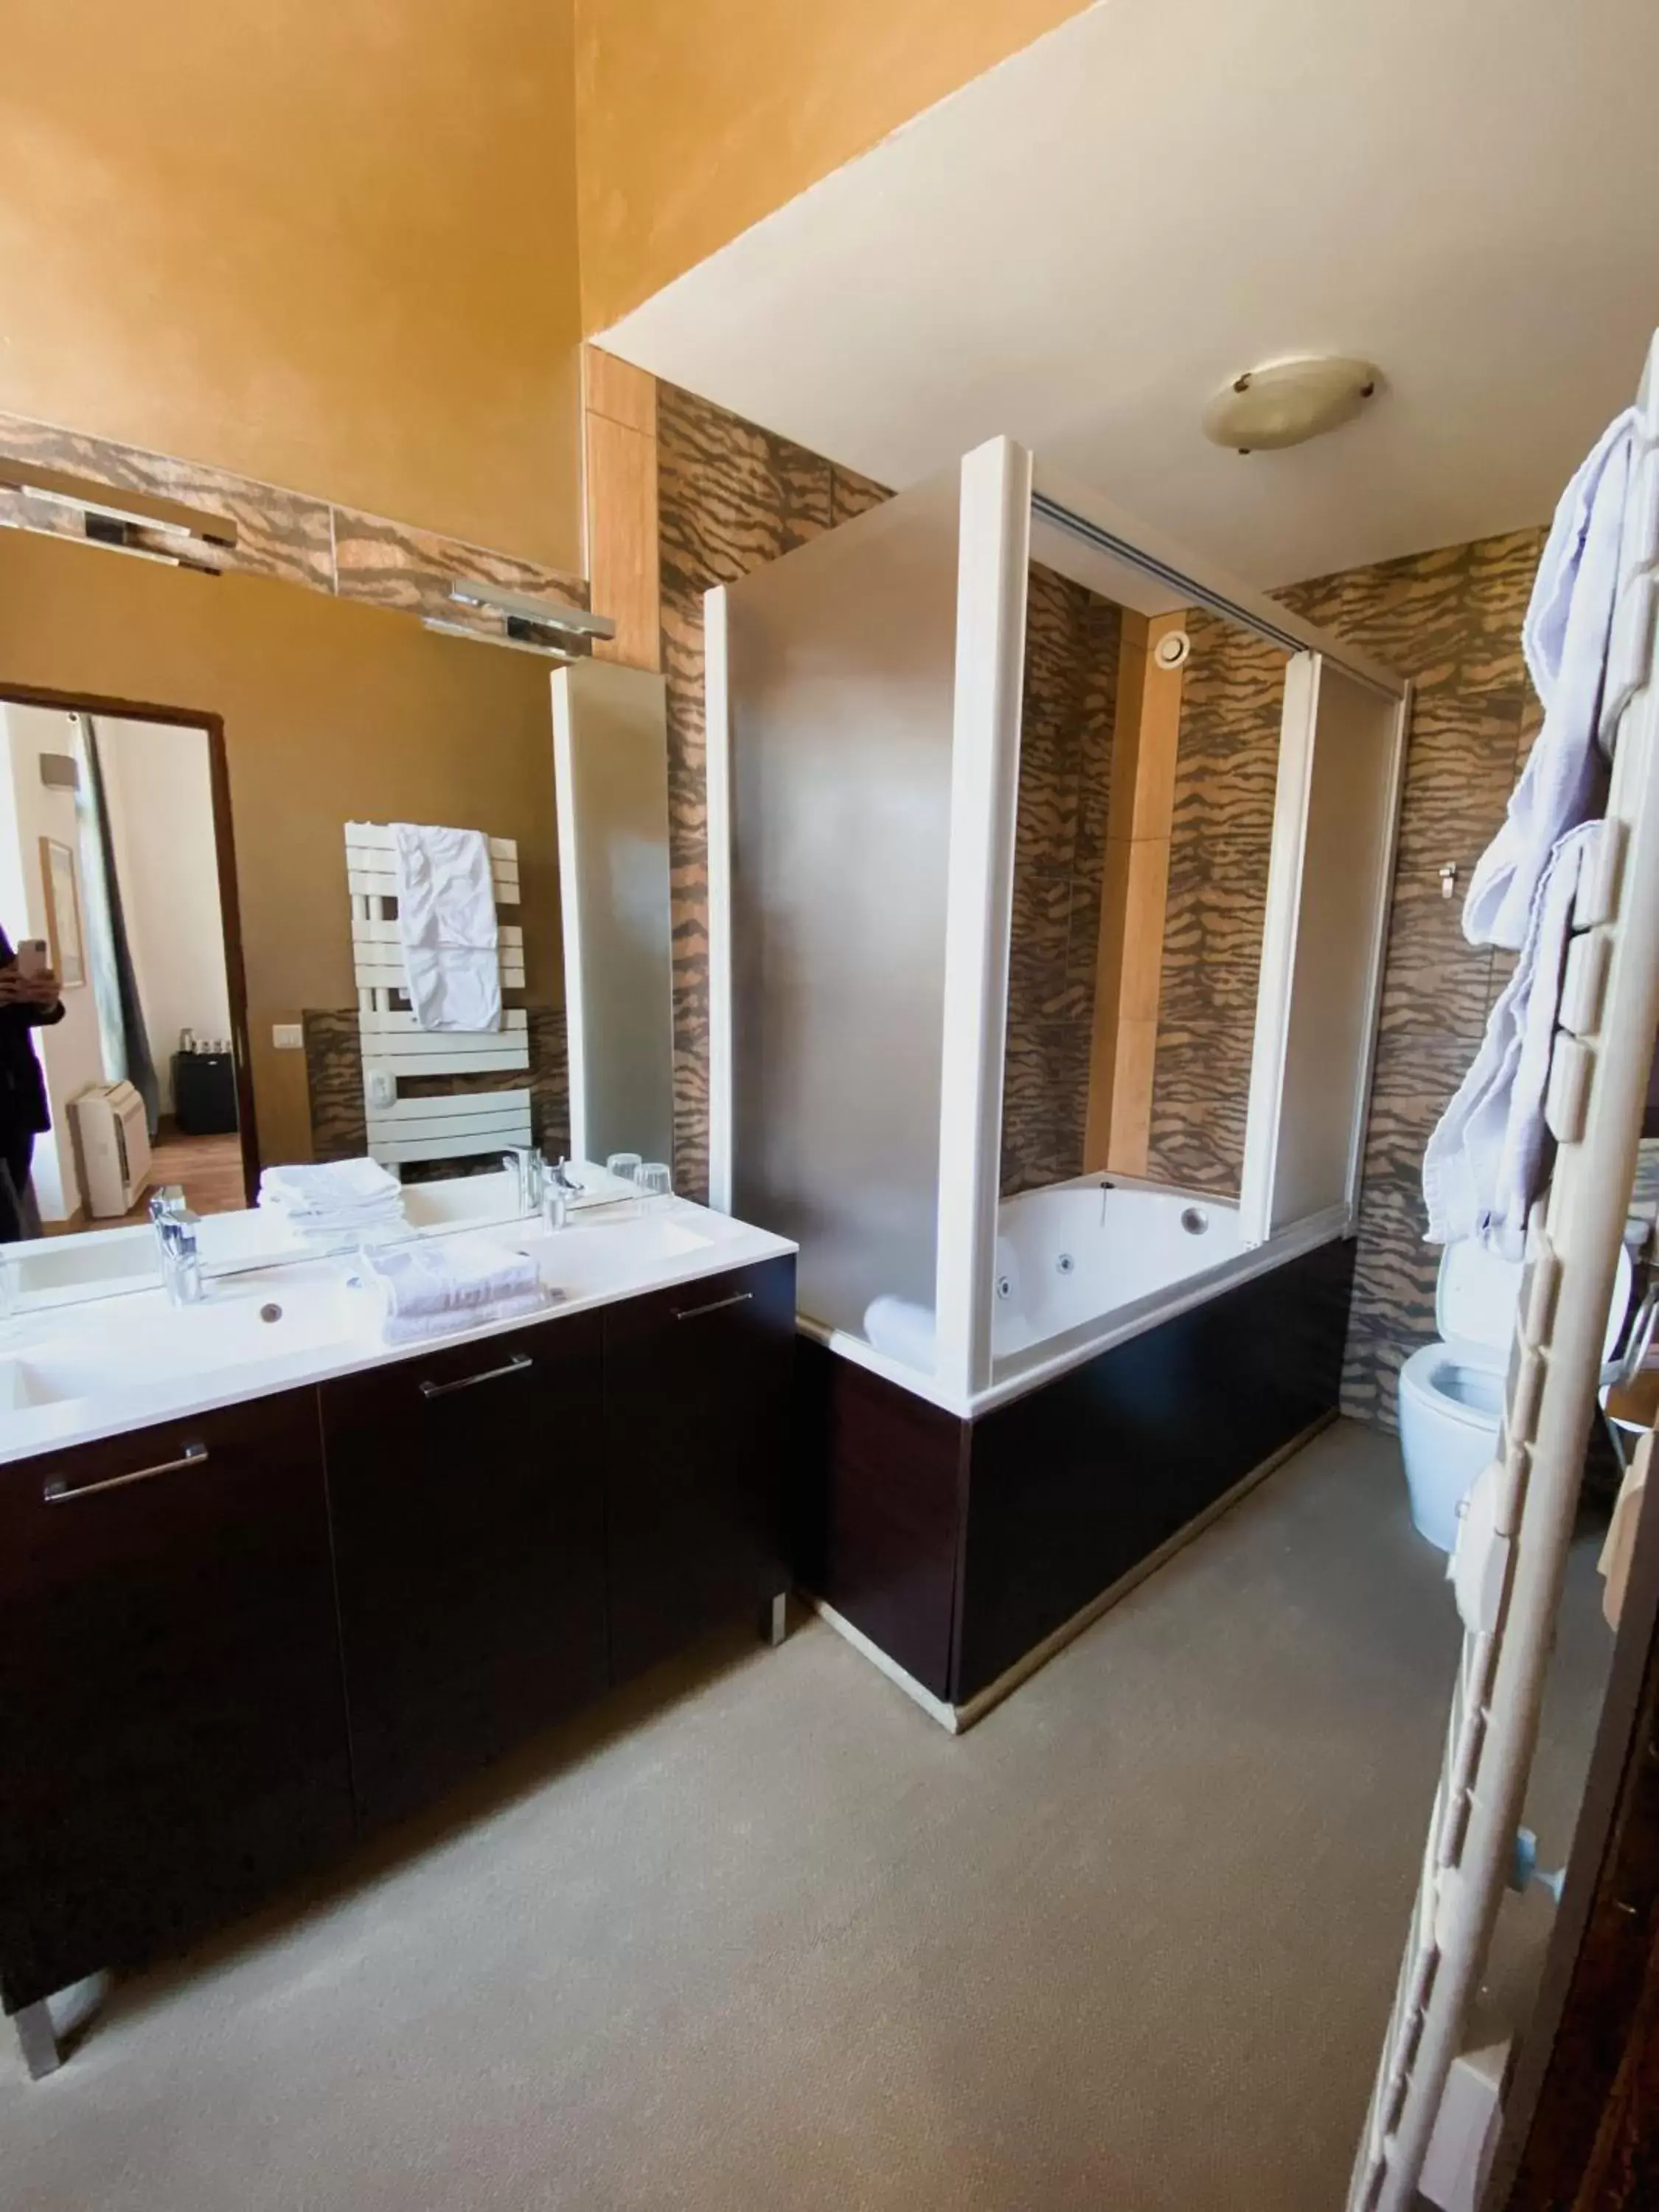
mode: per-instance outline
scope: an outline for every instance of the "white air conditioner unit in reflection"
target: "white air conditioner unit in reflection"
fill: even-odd
[[[151,1155],[144,1103],[131,1084],[122,1081],[88,1087],[70,1102],[76,1125],[88,1212],[94,1218],[120,1217],[131,1210],[149,1182]]]

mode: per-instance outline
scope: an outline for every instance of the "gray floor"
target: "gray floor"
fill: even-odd
[[[830,1631],[812,1622],[775,1656],[744,1644],[620,1698],[331,1886],[168,1970],[124,1985],[61,2074],[31,2087],[9,2048],[0,2058],[0,2205],[37,2212],[380,2212],[614,2207],[981,2212],[1338,2212],[1415,1881],[1458,1636],[1440,1559],[1410,1531],[1392,1442],[1345,1426],[1319,1439],[961,1741],[951,1740]],[[1553,1711],[1548,1796],[1570,1804],[1604,1657],[1583,1560]]]

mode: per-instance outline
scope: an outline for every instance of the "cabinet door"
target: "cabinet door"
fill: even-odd
[[[794,1320],[794,1262],[787,1257],[628,1302],[605,1310],[605,1455],[612,1674],[619,1680],[678,1650],[722,1620],[741,1618],[787,1583],[781,1558],[781,1524]]]
[[[600,1325],[596,1316],[578,1315],[461,1346],[443,1347],[322,1387],[324,1420],[356,1786],[360,1815],[367,1824],[408,1813],[541,1727],[603,1692],[606,1680],[602,1480],[599,1464]]]
[[[350,1841],[348,1757],[315,1395],[305,1390],[0,1468],[0,1990],[12,2009],[91,1971],[173,1948]]]

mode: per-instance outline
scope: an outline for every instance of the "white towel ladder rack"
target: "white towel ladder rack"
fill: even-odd
[[[1508,1374],[1499,1451],[1502,1474],[1480,1579],[1466,1578],[1465,1629],[1440,1781],[1395,2004],[1352,2180],[1348,2212],[1411,2212],[1452,2066],[1461,2053],[1514,1856],[1599,1378],[1603,1334],[1634,1169],[1659,1012],[1659,689],[1655,664],[1659,585],[1659,336],[1654,338],[1644,374],[1600,727],[1613,741],[1611,787],[1600,852],[1578,891],[1549,1080],[1547,1117],[1558,1146],[1549,1193],[1535,1207]]]
[[[356,982],[357,987],[368,1146],[371,1156],[396,1172],[407,1162],[461,1158],[527,1145],[532,1141],[532,1094],[529,1088],[453,1090],[400,1096],[400,1083],[529,1070],[528,1017],[523,1009],[504,1009],[499,1031],[439,1032],[422,1030],[408,1003],[407,981],[396,910],[397,878],[392,831],[386,825],[348,821],[344,831]],[[518,852],[514,840],[491,837],[489,849],[495,907],[517,909],[520,901]],[[523,989],[525,976],[522,925],[498,921],[501,979],[503,991]]]

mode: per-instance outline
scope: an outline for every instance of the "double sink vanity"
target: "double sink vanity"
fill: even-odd
[[[418,1234],[480,1237],[533,1257],[550,1300],[545,1315],[390,1350],[350,1259],[271,1249],[269,1217],[224,1214],[203,1222],[204,1298],[175,1307],[160,1286],[148,1228],[12,1249],[15,1301],[0,1348],[0,1989],[34,2071],[56,2062],[47,1996],[88,1974],[168,1951],[437,1797],[474,1770],[725,1621],[754,1613],[779,1634],[786,1573],[781,1522],[794,1317],[793,1246],[682,1200],[577,1208],[562,1231],[514,1216],[509,1178],[486,1175],[410,1187],[405,1212]]]

